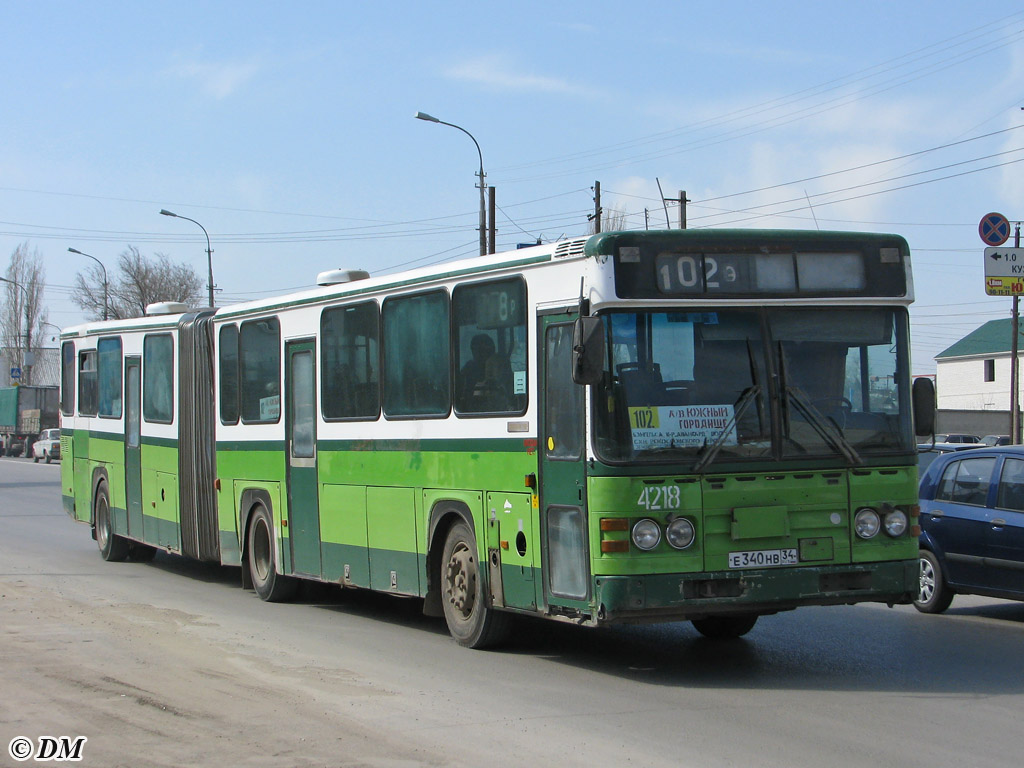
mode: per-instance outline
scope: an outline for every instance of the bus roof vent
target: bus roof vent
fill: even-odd
[[[585,250],[585,244],[588,238],[578,238],[559,242],[556,246],[553,254],[554,258],[563,258],[571,256],[576,256],[583,255]]]
[[[361,269],[339,269],[323,271],[317,275],[317,285],[322,286],[327,286],[341,284],[361,280],[368,279],[370,274],[366,271]]]
[[[187,311],[188,307],[185,303],[169,301],[161,302],[152,303],[146,306],[145,314],[148,316],[159,315],[180,314]]]

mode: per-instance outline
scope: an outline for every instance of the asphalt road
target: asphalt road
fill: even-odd
[[[269,605],[239,587],[239,571],[160,554],[149,564],[102,562],[87,527],[64,516],[59,499],[58,467],[2,458],[0,472],[0,765],[17,765],[7,752],[13,738],[84,737],[81,766],[317,766],[321,765],[606,766],[967,766],[1020,766],[1024,744],[1019,714],[1024,710],[1024,604],[959,596],[944,616],[923,616],[910,607],[866,606],[804,609],[761,619],[752,633],[742,640],[718,643],[701,638],[688,624],[591,630],[538,621],[522,621],[509,648],[479,653],[455,645],[441,621],[420,616],[418,602],[312,585],[293,604]]]

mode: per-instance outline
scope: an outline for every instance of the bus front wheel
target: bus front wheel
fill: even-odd
[[[712,639],[735,639],[748,633],[754,626],[758,618],[757,614],[743,614],[728,616],[712,616],[699,619],[695,619],[691,622],[700,634]]]
[[[126,559],[130,550],[130,542],[124,538],[114,533],[110,510],[109,495],[105,484],[101,484],[97,489],[94,501],[93,517],[95,529],[95,536],[101,555],[105,561],[114,562],[120,562]]]
[[[269,511],[263,505],[259,505],[253,512],[250,519],[248,535],[248,565],[254,589],[261,599],[268,602],[285,602],[294,595],[297,585],[294,579],[279,574],[276,569],[273,525]]]
[[[447,534],[442,558],[440,579],[444,616],[451,635],[461,646],[477,649],[489,647],[503,642],[508,633],[510,616],[489,607],[486,603],[475,536],[467,524],[461,521],[454,524]]]

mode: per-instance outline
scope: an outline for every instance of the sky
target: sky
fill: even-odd
[[[163,207],[199,222],[210,234],[218,306],[309,287],[320,270],[342,267],[384,274],[478,253],[478,154],[469,137],[450,127],[413,119],[419,110],[469,130],[480,146],[488,184],[496,187],[498,248],[587,234],[595,181],[600,182],[603,206],[625,216],[627,228],[676,226],[679,210],[660,201],[686,191],[689,228],[794,228],[892,232],[906,237],[914,257],[916,302],[911,311],[914,374],[933,373],[935,355],[987,321],[1010,316],[1011,298],[986,296],[979,222],[989,211],[1024,220],[1024,11],[1019,2],[890,1],[830,2],[643,2],[413,2],[18,2],[0,0],[0,116],[0,271],[19,244],[40,254],[46,271],[48,322],[66,328],[86,318],[70,298],[74,277],[93,263],[68,247],[94,255],[114,274],[118,256],[130,246],[192,265],[206,286],[206,240],[199,225],[158,214]]]

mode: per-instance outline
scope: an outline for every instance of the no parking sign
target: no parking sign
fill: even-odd
[[[1006,242],[1010,234],[1010,224],[1007,218],[1002,214],[993,212],[985,215],[981,220],[979,227],[979,233],[983,241],[990,246],[999,246]]]

